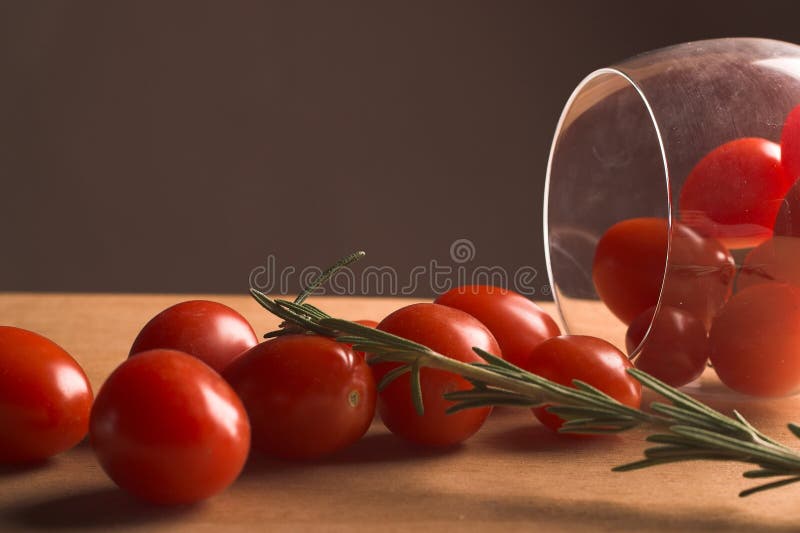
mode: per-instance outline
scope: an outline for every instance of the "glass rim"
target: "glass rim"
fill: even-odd
[[[668,235],[667,240],[667,248],[664,260],[664,268],[659,293],[653,316],[642,340],[633,352],[629,354],[629,359],[635,359],[651,331],[654,320],[661,306],[672,242],[673,210],[670,188],[670,176],[668,160],[661,129],[655,116],[653,108],[644,91],[635,79],[619,68],[605,67],[593,71],[579,82],[564,105],[557,123],[550,147],[546,172],[543,200],[543,233],[547,274],[551,287],[551,292],[565,334],[570,334],[568,321],[564,317],[555,279],[551,260],[549,230],[549,206],[551,178],[554,157],[559,139],[565,127],[566,120],[571,111],[576,100],[584,91],[588,85],[599,78],[606,76],[618,77],[635,91],[646,110],[657,139],[662,164],[667,207],[666,214]]]

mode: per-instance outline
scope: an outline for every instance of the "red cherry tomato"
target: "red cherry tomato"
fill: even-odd
[[[144,351],[155,349],[172,349],[191,354],[210,366],[218,372],[222,372],[229,363],[244,352],[258,343],[258,338],[247,320],[237,312],[229,307],[216,302],[200,300],[179,303],[164,310],[148,322],[137,336],[130,351],[131,356]]]
[[[626,324],[630,324],[633,319],[658,301],[665,270],[668,235],[667,223],[665,219],[651,218],[636,218],[621,221],[608,229],[598,242],[595,252],[592,271],[594,284],[599,296],[611,311]]]
[[[238,476],[248,456],[250,437],[250,428],[244,408],[235,393],[219,374],[192,356],[178,351],[157,349],[141,353],[127,360],[114,371],[99,391],[91,416],[90,429],[91,443],[102,467],[112,480],[123,489],[144,500],[160,504],[185,504],[205,499],[229,486]]]
[[[516,365],[525,358],[535,346],[548,338],[560,335],[559,327],[553,319],[537,305],[523,296],[510,290],[491,286],[473,285],[454,288],[436,299],[435,303],[462,310],[476,318],[489,329],[499,344],[503,358]]]
[[[719,239],[732,248],[744,248],[754,246],[771,236],[774,221],[782,200],[793,181],[781,165],[781,149],[779,145],[763,138],[742,138],[723,144],[709,153],[696,165],[687,178],[680,192],[680,216],[682,221],[703,235]]]
[[[781,136],[781,161],[787,175],[792,181],[796,181],[800,176],[800,104],[789,113],[784,123]]]
[[[224,375],[241,397],[250,417],[253,431],[253,449],[265,454],[286,459],[309,459],[323,457],[342,449],[360,439],[370,426],[375,410],[376,390],[370,369],[362,357],[358,357],[349,346],[320,336],[296,334],[283,336],[260,344],[248,351],[225,371]]]
[[[774,235],[800,237],[800,181],[797,180],[800,176],[800,104],[789,113],[784,124],[781,137],[781,162],[786,173],[793,185],[786,194],[782,202],[774,223]]]
[[[365,319],[361,319],[354,322],[368,327],[375,328],[378,326],[378,322],[373,320]],[[356,351],[355,353],[361,358],[365,358],[368,356],[364,352]]]
[[[735,262],[730,252],[716,239],[702,236],[688,227],[679,223],[674,223],[672,229],[672,238],[669,261],[669,266],[662,290],[662,304],[685,310],[703,323],[707,330],[710,326],[712,319],[732,294],[736,271]]]
[[[641,384],[626,372],[633,366],[625,355],[612,345],[604,340],[589,336],[567,335],[552,338],[540,343],[529,355],[521,366],[525,370],[560,384],[571,386],[574,379],[581,380],[599,389],[625,405],[638,408],[641,400]],[[561,418],[546,411],[547,405],[531,409],[536,417],[548,428],[558,430],[564,422]]]
[[[735,391],[756,396],[782,396],[797,391],[800,386],[800,288],[780,283],[767,283],[752,286],[734,295],[714,320],[709,337],[711,362],[721,381]]]
[[[23,463],[40,461],[72,447],[82,440],[87,432],[93,395],[87,377],[76,361],[63,349],[48,339],[30,331],[8,326],[0,326],[0,463]]]
[[[448,447],[464,441],[479,430],[492,410],[488,407],[465,410],[449,415],[445,412],[453,403],[443,398],[444,393],[472,389],[471,384],[466,379],[451,373],[423,367],[420,372],[420,381],[425,411],[421,417],[417,414],[412,401],[409,375],[405,374],[395,380],[379,393],[378,409],[385,426],[395,434],[414,443],[434,447]],[[404,307],[390,314],[378,325],[379,329],[425,345],[445,356],[467,363],[484,362],[471,348],[478,347],[494,354],[501,352],[497,342],[487,328],[475,318],[465,312],[438,304],[420,303]],[[372,366],[377,381],[388,372],[399,365],[392,363],[383,363]]]
[[[655,307],[648,309],[631,323],[626,333],[626,347],[630,355],[640,346],[649,327],[651,331],[634,361],[635,366],[672,386],[679,387],[696,380],[704,371],[708,358],[708,344],[706,328],[700,320],[683,310],[668,306],[662,306],[653,321]]]
[[[658,302],[660,292],[664,304],[684,309],[698,318],[708,327],[713,317],[731,294],[735,269],[734,262],[729,252],[716,239],[703,237],[683,224],[673,222],[669,271],[665,274],[669,230],[667,220],[658,218],[635,218],[622,221],[614,225],[601,237],[596,248],[593,266],[593,280],[598,294],[609,309],[623,322],[628,325],[638,316]]]
[[[754,285],[773,282],[786,283],[800,287],[800,238],[783,236],[774,236],[753,249],[747,254],[736,279],[736,290],[740,291]]]
[[[774,227],[774,235],[787,237],[800,238],[800,181],[798,181],[788,191],[782,201],[775,220]]]

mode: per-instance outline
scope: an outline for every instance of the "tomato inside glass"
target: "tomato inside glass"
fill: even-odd
[[[608,229],[598,242],[595,252],[592,274],[596,292],[612,313],[627,325],[649,308],[657,304],[661,293],[662,303],[685,310],[699,319],[708,327],[713,317],[731,294],[735,270],[734,261],[727,249],[716,239],[702,236],[690,228],[677,222],[672,224],[672,236],[668,269],[665,273],[667,259],[669,228],[667,220],[660,218],[634,218],[621,221]]]
[[[800,104],[789,113],[784,124],[781,137],[781,159],[782,165],[790,180],[794,183],[784,197],[774,223],[774,235],[779,236],[796,237],[800,238],[800,181],[797,180],[800,176]]]
[[[776,235],[762,243],[747,254],[736,278],[736,289],[739,291],[755,285],[767,283],[786,283],[800,287],[800,238]]]
[[[642,346],[634,362],[635,366],[672,386],[679,387],[687,384],[700,377],[706,366],[709,354],[707,332],[704,323],[686,311],[674,307],[662,305],[654,318],[655,307],[650,308],[644,312],[631,323],[626,334],[626,347],[629,355]],[[650,332],[642,345],[649,327]]]
[[[800,104],[790,112],[785,120],[781,136],[781,158],[782,164],[788,176],[792,181],[796,181],[800,176]]]
[[[734,295],[714,320],[709,336],[710,358],[714,368],[721,381],[735,391],[756,396],[783,396],[797,391],[800,386],[800,287],[778,283],[766,283],[751,286]]]
[[[789,189],[782,201],[774,223],[774,235],[777,236],[800,238],[800,180]]]
[[[681,189],[679,203],[681,221],[705,236],[716,238],[730,248],[745,248],[755,246],[771,236],[775,219],[785,194],[794,181],[781,163],[781,146],[766,139],[751,137],[734,140],[717,147],[700,160],[688,176]]]

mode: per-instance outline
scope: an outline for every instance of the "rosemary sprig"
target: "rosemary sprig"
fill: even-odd
[[[472,383],[473,389],[448,393],[444,397],[454,403],[448,412],[491,405],[508,405],[524,407],[549,406],[548,410],[566,420],[559,431],[566,433],[591,434],[617,433],[639,427],[654,431],[645,440],[657,445],[644,450],[644,459],[615,467],[615,471],[630,471],[663,464],[693,460],[733,461],[755,465],[756,469],[743,472],[746,478],[772,480],[739,493],[742,497],[800,481],[800,453],[766,436],[750,424],[740,413],[733,411],[733,417],[728,417],[638,369],[632,369],[628,372],[643,385],[668,401],[650,403],[650,412],[626,406],[589,384],[576,380],[573,387],[566,387],[526,371],[496,356],[477,348],[473,349],[486,362],[469,364],[451,359],[421,344],[372,328],[330,316],[323,311],[306,303],[299,297],[294,302],[272,298],[252,288],[252,296],[266,309],[283,320],[281,331],[267,334],[273,336],[287,332],[309,332],[352,344],[355,350],[371,353],[370,363],[392,362],[400,364],[384,376],[377,388],[382,389],[402,375],[410,373],[412,397],[417,413],[424,414],[419,374],[423,368],[433,368],[461,375]],[[800,426],[790,423],[787,427],[795,437],[800,438]],[[357,259],[364,253],[358,253],[339,262],[340,267]],[[322,275],[329,278],[338,267],[332,267]],[[319,286],[321,282],[313,284],[308,292]]]
[[[365,251],[357,251],[341,259],[324,271],[307,287],[300,293],[294,301],[297,304],[301,304],[319,287],[325,283],[337,272],[343,268],[359,260],[365,256]]]

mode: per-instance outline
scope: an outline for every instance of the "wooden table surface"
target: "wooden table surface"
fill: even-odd
[[[736,493],[750,484],[741,478],[741,465],[721,463],[688,463],[623,474],[610,472],[611,466],[639,458],[645,445],[641,431],[608,438],[584,439],[558,437],[539,425],[527,410],[496,409],[480,433],[460,447],[446,452],[421,451],[396,439],[377,420],[363,440],[329,460],[307,463],[278,462],[260,458],[251,460],[239,480],[225,492],[201,504],[181,509],[161,508],[141,504],[115,488],[96,463],[90,448],[84,443],[37,468],[0,468],[0,531],[69,529],[167,531],[308,530],[416,530],[488,530],[599,531],[800,531],[800,484],[739,500]],[[139,328],[158,311],[190,296],[158,295],[65,295],[1,294],[0,323],[36,330],[63,346],[84,366],[96,392],[107,375],[123,360]],[[689,391],[720,409],[739,408],[753,423],[781,441],[792,442],[784,423],[800,419],[800,398],[765,401],[739,398],[723,392],[710,376]],[[352,319],[379,318],[411,300],[355,298],[318,298],[311,301],[334,315]],[[267,331],[277,323],[246,296],[197,296],[218,300],[241,311],[259,331]]]

